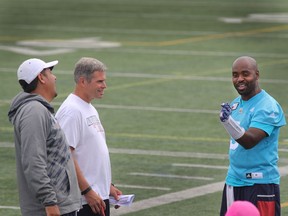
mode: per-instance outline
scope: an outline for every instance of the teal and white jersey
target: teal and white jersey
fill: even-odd
[[[280,184],[280,175],[278,169],[278,140],[280,128],[286,124],[285,116],[281,107],[278,102],[265,91],[263,89],[262,91],[247,101],[243,101],[240,96],[238,97],[230,104],[232,108],[232,116],[236,122],[237,122],[246,130],[252,127],[260,129],[266,132],[267,136],[258,143],[257,145],[250,149],[245,149],[231,137],[230,142],[229,158],[230,162],[226,179],[226,184],[233,186],[249,186],[256,183],[261,184],[267,184],[271,183]]]

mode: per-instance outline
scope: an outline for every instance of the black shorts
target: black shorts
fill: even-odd
[[[280,195],[280,190],[279,185],[275,184],[256,184],[252,186],[236,187],[228,186],[229,188],[227,189],[227,185],[225,184],[223,191],[221,208],[220,212],[220,216],[225,216],[227,209],[227,203],[239,200],[243,200],[248,201],[254,204],[258,208],[260,215],[271,216],[281,216]],[[227,195],[228,190],[231,191],[230,195],[232,196]]]

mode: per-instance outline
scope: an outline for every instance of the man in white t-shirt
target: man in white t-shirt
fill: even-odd
[[[112,184],[111,175],[111,167],[109,153],[106,143],[105,132],[103,128],[97,111],[91,103],[92,99],[98,99],[102,98],[106,87],[106,66],[101,62],[96,59],[84,57],[79,60],[76,64],[74,74],[74,78],[76,85],[73,93],[70,94],[63,103],[56,114],[56,117],[66,136],[71,149],[74,160],[78,181],[82,196],[83,208],[79,211],[78,216],[88,216],[93,215],[106,216],[110,216],[109,201],[109,195],[113,196],[117,201],[122,192]]]

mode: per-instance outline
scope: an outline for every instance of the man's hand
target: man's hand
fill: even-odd
[[[110,196],[112,196],[116,199],[114,200],[119,200],[119,195],[122,195],[122,191],[121,191],[113,185],[111,183],[110,190]],[[117,209],[121,206],[115,205],[114,208]]]
[[[231,115],[232,111],[232,109],[228,103],[223,103],[221,104],[220,119],[222,124],[226,130],[234,140],[237,140],[242,137],[245,133],[245,129],[242,127],[241,126],[239,122],[235,121]]]
[[[45,207],[46,215],[49,216],[60,216],[60,211],[57,205],[52,205],[54,206],[47,206]]]
[[[232,110],[229,104],[230,103],[222,103],[221,106],[222,107],[220,113],[220,120],[223,122],[227,121],[232,112]]]
[[[103,210],[107,209],[106,208],[105,202],[102,199],[95,191],[91,190],[86,194],[84,195],[86,199],[86,200],[94,213],[97,214],[99,214],[104,216],[106,215],[103,215]]]

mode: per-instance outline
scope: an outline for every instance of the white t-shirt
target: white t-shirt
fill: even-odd
[[[111,180],[111,167],[109,153],[106,143],[105,132],[100,120],[97,110],[91,104],[86,102],[79,97],[73,94],[70,94],[60,107],[56,114],[56,118],[65,133],[69,145],[75,149],[73,154],[79,164],[81,171],[92,188],[95,191],[100,195],[103,200],[109,199]],[[85,205],[87,203],[83,195],[82,197]]]

